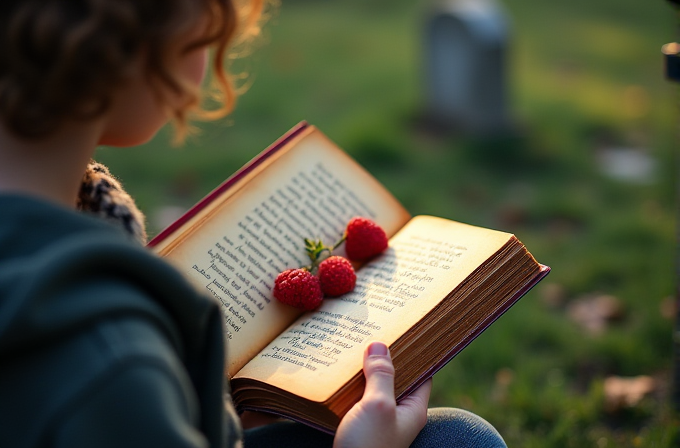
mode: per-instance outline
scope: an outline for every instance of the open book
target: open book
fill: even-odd
[[[227,373],[231,382],[234,402],[238,410],[258,410],[282,415],[333,433],[345,413],[361,398],[363,392],[362,353],[369,341],[380,340],[389,345],[396,371],[395,392],[400,400],[440,369],[550,271],[548,267],[539,264],[514,235],[434,217],[412,217],[380,183],[314,127],[302,122],[244,167],[148,244],[186,274],[196,285],[222,303],[228,347]],[[304,238],[320,238],[331,245],[340,238],[348,221],[355,216],[366,216],[382,226],[390,238],[388,251],[358,268],[355,291],[338,298],[326,298],[317,310],[307,313],[280,303],[271,295],[277,273],[310,264],[304,248]],[[342,246],[334,254],[343,255]]]

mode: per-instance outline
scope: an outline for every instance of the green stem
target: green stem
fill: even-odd
[[[332,247],[331,251],[336,249],[337,248],[346,240],[346,236],[347,236],[346,232],[345,232],[340,240],[336,242],[334,246]]]
[[[328,248],[324,248],[318,252],[315,257],[312,261],[312,264],[304,268],[306,269],[310,272],[314,274],[320,263],[328,257],[323,257],[322,259],[321,254],[324,252],[328,252],[329,256],[332,254],[332,249]]]

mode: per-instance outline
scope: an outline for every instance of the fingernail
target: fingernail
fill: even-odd
[[[388,353],[388,349],[386,345],[384,343],[380,342],[374,342],[369,345],[368,350],[368,355],[371,356],[386,356]]]

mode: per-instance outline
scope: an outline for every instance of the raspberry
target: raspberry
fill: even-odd
[[[383,229],[370,219],[359,217],[355,217],[350,220],[347,226],[345,234],[346,235],[345,246],[347,257],[353,261],[361,261],[366,260],[381,253],[387,248],[388,244],[387,237]]]
[[[311,310],[317,308],[321,303],[323,299],[323,294],[320,285],[319,279],[305,269],[298,268],[287,270],[279,274],[276,279],[273,292],[274,297],[284,304],[306,310]]]
[[[353,290],[356,282],[356,276],[353,268],[351,264],[346,258],[338,256],[331,256],[320,263],[317,274],[319,278],[321,289],[325,295],[332,297],[340,296]]]

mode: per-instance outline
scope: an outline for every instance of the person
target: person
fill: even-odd
[[[227,50],[256,36],[264,1],[200,0],[3,0],[0,10],[0,304],[0,443],[2,447],[235,447],[282,446],[390,447],[417,446],[505,447],[494,427],[471,413],[450,409],[427,410],[431,385],[429,381],[398,405],[394,397],[394,372],[387,346],[378,341],[368,345],[364,359],[365,389],[363,397],[342,420],[334,437],[297,423],[278,421],[244,430],[233,409],[224,376],[225,350],[220,309],[213,301],[197,292],[176,270],[144,248],[143,216],[106,168],[90,160],[97,145],[134,146],[149,140],[167,121],[173,121],[180,135],[186,132],[189,114],[220,117],[232,110],[236,96],[225,66]],[[210,59],[221,102],[217,109],[202,109],[202,83]],[[252,426],[252,415],[243,414],[245,427]]]

